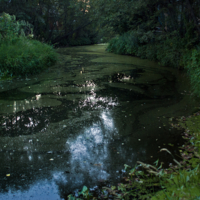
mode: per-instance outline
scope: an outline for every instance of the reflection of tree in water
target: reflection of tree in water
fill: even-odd
[[[64,119],[67,119],[67,114],[69,111],[69,106],[71,110],[75,105],[73,105],[71,101],[65,101],[66,104],[55,107],[50,107],[34,108],[24,111],[17,112],[17,113],[0,116],[0,122],[2,125],[1,130],[2,130],[0,135],[5,137],[10,136],[8,137],[13,137],[21,135],[30,135],[40,131],[43,131],[50,123],[51,122],[58,122]]]
[[[73,117],[80,116],[83,110],[89,111],[99,107],[101,109],[108,109],[107,112],[96,113],[96,117],[89,122],[83,121],[84,126],[80,126],[76,124],[67,127],[65,131],[72,132],[74,135],[68,137],[66,148],[61,152],[53,152],[53,154],[48,154],[48,152],[36,152],[28,150],[24,152],[17,152],[15,157],[8,153],[3,152],[0,159],[3,171],[1,172],[2,190],[6,192],[9,186],[13,187],[17,190],[28,190],[34,182],[41,180],[47,179],[55,181],[59,188],[61,198],[66,196],[76,189],[80,188],[84,185],[91,187],[103,181],[108,180],[112,182],[118,181],[121,176],[120,171],[122,170],[125,163],[130,165],[138,160],[143,161],[150,153],[145,151],[149,149],[148,145],[154,143],[151,139],[145,140],[136,145],[133,139],[128,137],[122,138],[118,132],[112,114],[109,109],[118,104],[118,97],[120,101],[133,99],[136,100],[136,95],[133,91],[129,91],[116,88],[110,88],[110,90],[101,90],[91,94],[87,99],[82,100],[75,104],[62,98],[62,105],[50,108],[50,107],[37,108],[1,117],[2,129],[2,136],[16,136],[33,134],[43,130],[52,122],[58,122],[68,118],[68,112],[74,110]],[[118,81],[128,77],[123,74],[118,74],[112,79]],[[9,171],[12,175],[12,179],[4,180],[5,174]],[[142,94],[137,94],[139,100],[148,98]],[[50,162],[49,159],[53,157],[56,162]],[[151,151],[153,156],[157,153]],[[91,81],[89,84],[94,85]],[[121,143],[125,143],[124,147]]]
[[[147,152],[149,144],[153,144],[154,138],[138,142],[138,139],[134,144],[134,140],[128,136],[122,138],[115,123],[112,112],[108,110],[104,112],[100,111],[98,116],[86,122],[86,125],[82,126],[75,124],[71,125],[62,131],[77,133],[77,134],[67,137],[67,142],[62,151],[50,153],[46,151],[42,152],[38,150],[37,152],[29,150],[23,152],[15,151],[2,152],[0,158],[1,177],[2,182],[1,190],[7,193],[9,187],[22,191],[27,190],[40,181],[47,179],[56,183],[61,197],[67,199],[68,194],[71,193],[77,189],[81,189],[83,185],[90,187],[101,184],[103,181],[107,180],[113,184],[114,183],[119,182],[122,175],[121,171],[124,167],[124,164],[132,165],[134,163],[138,160],[143,161],[147,159],[147,156],[153,155],[157,152]],[[6,172],[11,174],[11,179],[4,180]],[[54,158],[54,161],[50,162],[50,158]],[[38,187],[35,192],[39,191],[41,189]]]
[[[128,73],[119,73],[113,74],[111,78],[108,79],[109,80],[111,79],[113,83],[114,82],[121,82],[125,79],[133,79],[137,78],[141,76],[141,73],[144,73],[145,70],[140,68],[138,68],[130,70]]]
[[[2,127],[2,131],[1,136],[9,136],[14,137],[20,135],[27,135],[32,134],[43,129],[44,127],[48,125],[51,118],[49,115],[49,112],[50,108],[34,108],[36,109],[32,109],[25,111],[18,112],[15,114],[8,115],[1,118]]]

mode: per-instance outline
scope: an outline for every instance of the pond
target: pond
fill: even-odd
[[[62,48],[57,49],[60,62],[40,75],[0,82],[0,199],[41,199],[45,200],[66,199],[69,194],[78,191],[85,185],[93,190],[105,184],[115,184],[120,181],[123,175],[124,163],[133,167],[139,161],[152,164],[159,158],[167,167],[172,161],[171,157],[164,152],[160,152],[161,147],[169,149],[175,156],[179,156],[178,148],[183,142],[180,132],[170,126],[176,117],[193,113],[198,102],[191,95],[189,83],[185,74],[177,70],[160,66],[154,62],[133,57],[113,54],[105,52],[106,45],[89,46]]]

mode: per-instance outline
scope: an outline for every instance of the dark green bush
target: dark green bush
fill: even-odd
[[[92,44],[92,41],[87,37],[81,37],[83,38],[72,39],[74,38],[69,39],[68,44],[70,46],[79,46]]]
[[[40,72],[46,68],[49,67],[55,63],[57,59],[56,54],[52,47],[35,40],[29,40],[25,38],[21,38],[21,39],[14,43],[9,45],[3,43],[0,47],[0,74],[1,76],[5,76],[22,75],[35,74]]]
[[[141,57],[139,58],[146,59],[147,58],[146,53],[146,46],[148,45],[143,45],[139,46],[137,53],[136,51],[136,56]]]
[[[121,36],[111,39],[108,46],[107,50],[114,53],[121,54],[128,54],[136,56],[145,59],[145,58],[158,61],[161,65],[166,66],[178,67],[180,63],[182,49],[184,48],[183,41],[182,39],[173,35],[174,33],[170,35],[166,36],[161,35],[160,37],[155,37],[152,32],[143,33],[140,31],[129,31]]]
[[[133,31],[131,31],[126,33],[121,36],[111,39],[107,48],[108,51],[111,52],[119,54],[127,54],[136,55],[139,47],[139,41],[137,37]]]
[[[148,59],[157,61],[163,66],[168,66],[172,67],[181,68],[185,67],[187,69],[190,76],[193,89],[193,92],[198,96],[200,96],[200,48],[196,48],[192,50],[189,48],[194,41],[188,41],[187,34],[184,39],[179,37],[176,32],[172,33],[169,35],[164,35],[164,34],[156,36],[156,37],[152,35],[152,32],[144,33],[140,31],[130,31],[120,36],[116,37],[110,40],[107,50],[114,53],[121,54],[128,54],[139,57],[143,59]],[[195,38],[196,44],[197,42]]]
[[[158,45],[156,45],[149,43],[151,44],[147,44],[146,47],[146,57],[151,60],[157,60]]]
[[[31,34],[25,35],[24,28],[30,27],[30,25],[24,21],[18,22],[15,17],[8,14],[4,13],[0,18],[0,77],[5,76],[12,76],[34,74],[38,73],[44,69],[52,65],[56,62],[57,58],[56,54],[52,47],[48,45],[35,40],[29,39],[34,36]]]
[[[190,76],[190,78],[192,86],[193,92],[198,96],[200,96],[200,49],[198,46],[197,48],[189,51],[186,51],[184,55],[183,61],[185,64],[186,69],[187,69]]]

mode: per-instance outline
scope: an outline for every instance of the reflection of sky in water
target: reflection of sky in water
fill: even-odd
[[[84,128],[81,127],[77,132],[73,130],[67,129],[67,124],[62,127],[70,131],[71,136],[66,134],[58,144],[66,147],[60,151],[60,159],[57,163],[56,152],[54,155],[52,148],[58,135],[56,134],[50,142],[45,144],[45,152],[40,152],[43,144],[38,142],[39,146],[35,145],[34,140],[27,138],[27,143],[24,144],[23,150],[27,153],[20,156],[17,162],[21,162],[20,168],[25,165],[35,165],[34,170],[39,170],[39,179],[42,177],[42,182],[39,180],[37,184],[30,185],[30,189],[20,192],[13,192],[11,188],[6,195],[0,193],[0,199],[31,199],[46,199],[50,200],[60,199],[58,192],[62,193],[62,186],[64,191],[72,191],[77,188],[81,189],[83,185],[97,185],[98,181],[111,179],[118,177],[117,173],[123,168],[123,164],[129,164],[134,163],[138,159],[142,161],[146,154],[146,149],[150,144],[145,142],[145,138],[137,137],[130,138],[124,137],[122,141],[120,134],[130,131],[123,125],[129,122],[121,120],[121,126],[117,126],[116,115],[116,110],[107,108],[113,108],[119,104],[118,97],[104,96],[99,96],[101,88],[90,79],[82,84],[62,85],[51,86],[51,82],[49,82],[49,90],[54,97],[49,98],[42,94],[36,94],[28,99],[14,101],[5,107],[9,109],[9,113],[23,112],[19,115],[4,119],[3,127],[7,130],[15,129],[22,124],[32,133],[33,128],[38,126],[42,123],[46,124],[52,122],[51,115],[57,111],[56,117],[63,113],[68,111],[67,109],[81,112],[94,110],[94,113],[90,112],[95,118],[89,126],[83,119],[80,124],[85,123]],[[117,74],[117,82],[129,82],[133,83],[134,79],[128,76]],[[68,98],[73,101],[73,105],[63,111],[63,106],[60,99]],[[55,158],[50,166],[48,155]],[[42,170],[49,167],[47,171],[48,175],[43,175]],[[51,104],[52,114],[47,108]],[[73,120],[77,117],[72,116],[68,121]],[[49,177],[54,180],[45,180],[45,177]],[[31,109],[30,113],[22,113]],[[67,113],[63,118],[68,119]],[[71,98],[67,97],[69,92]],[[45,134],[45,139],[49,138]],[[53,147],[57,150],[57,145]],[[48,151],[52,151],[51,153],[45,153]],[[40,130],[41,135],[44,133]],[[31,176],[36,174],[34,172]],[[34,117],[31,116],[33,113]]]
[[[105,144],[100,148],[99,149],[98,145],[103,143],[103,136],[102,129],[98,127],[98,126],[94,124],[93,126],[88,129],[85,130],[83,134],[76,139],[76,141],[69,142],[71,155],[70,163],[74,171],[77,167],[80,173],[81,172],[85,173],[86,170],[90,170],[88,171],[90,178],[100,179],[104,179],[104,180],[108,178],[109,174],[107,173],[102,169],[103,167],[104,162],[107,158],[108,154],[107,145]],[[78,177],[79,182],[80,181],[80,177]]]
[[[66,175],[65,179],[61,178],[63,175],[63,173],[56,172],[52,175],[60,182],[67,183],[73,181],[73,185],[80,185],[84,182],[86,177],[89,176],[90,181],[107,180],[110,175],[107,171],[109,157],[110,155],[108,147],[108,142],[109,134],[112,134],[114,127],[113,121],[109,112],[102,112],[100,116],[101,116],[101,120],[97,123],[93,123],[90,127],[84,129],[82,133],[74,140],[74,138],[68,139],[66,143],[66,149],[70,151],[70,157],[69,161],[70,169],[70,175]]]
[[[122,155],[124,148],[120,145],[111,148],[111,144],[119,133],[112,115],[113,111],[106,108],[112,108],[118,105],[118,98],[97,96],[95,92],[95,83],[89,82],[82,87],[90,87],[90,91],[89,94],[83,94],[84,99],[80,99],[74,110],[79,109],[83,110],[88,108],[97,109],[98,114],[96,116],[98,119],[90,125],[86,125],[77,135],[73,136],[73,130],[72,132],[72,136],[67,137],[64,143],[66,142],[64,151],[66,154],[69,150],[69,157],[65,160],[62,161],[66,163],[66,169],[58,168],[49,171],[54,182],[52,184],[58,185],[60,192],[62,187],[66,190],[74,191],[74,189],[80,188],[84,185],[97,185],[100,181],[112,179],[113,174],[115,174],[115,179],[120,177],[115,173],[124,168],[123,164],[127,161],[127,157],[126,153]],[[33,144],[32,140],[28,140],[28,145],[26,144],[22,150],[27,151],[26,159],[32,164],[37,162],[37,159],[41,161],[47,156],[41,154],[36,157],[32,154],[30,144]],[[38,125],[41,121],[28,116],[25,125],[28,129]],[[23,192],[21,196],[25,197],[32,194],[30,193],[34,187],[36,191],[41,190],[34,185],[30,190]],[[47,193],[53,195],[47,189],[52,187],[44,183],[43,194],[46,198]],[[15,124],[22,119],[21,116],[18,116],[9,123]],[[128,161],[132,162],[132,161],[135,156],[133,152],[131,156],[128,151]],[[43,97],[40,95],[36,95],[33,101],[40,101]],[[37,113],[37,109],[33,107],[33,111]],[[19,160],[23,160],[25,159],[22,155]],[[45,114],[41,112],[41,117]],[[39,167],[39,171],[44,168]],[[28,104],[27,100],[24,104]],[[15,196],[19,195],[17,192]],[[54,192],[58,194],[58,191]],[[118,159],[116,159],[118,155]],[[58,198],[56,197],[52,199]]]
[[[102,112],[101,117],[103,120],[103,122],[105,126],[107,129],[112,130],[114,127],[114,123],[112,118],[109,112]]]
[[[36,200],[54,200],[61,199],[59,194],[58,193],[58,186],[53,182],[49,182],[49,180],[45,180],[36,183],[30,187],[31,188],[26,191],[23,191],[23,194],[19,189],[18,191],[14,190],[11,189],[13,188],[9,188],[7,193],[0,193],[0,199],[5,200],[29,200],[27,199]]]

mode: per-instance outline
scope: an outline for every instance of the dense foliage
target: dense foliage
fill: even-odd
[[[146,0],[142,1],[134,0],[109,0],[105,2],[105,0],[99,0],[94,4],[99,5],[100,10],[96,12],[96,16],[101,16],[102,24],[105,24],[105,28],[109,27],[111,29],[115,32],[116,36],[109,42],[108,51],[120,54],[129,54],[140,57],[158,61],[162,66],[170,66],[178,68],[187,68],[189,73],[194,91],[196,95],[200,96],[200,83],[199,78],[200,70],[199,66],[200,62],[198,58],[199,53],[200,31],[199,21],[200,17],[199,8],[200,10],[200,2],[197,0]]]
[[[12,1],[2,0],[0,3],[0,13],[5,11],[11,15],[15,15],[18,20],[24,20],[30,23],[34,28],[33,33],[35,38],[39,40],[44,41],[48,43],[60,45],[76,45],[91,44],[96,42],[97,37],[97,31],[98,27],[96,23],[92,23],[91,12],[89,12],[90,6],[90,1],[64,0],[23,0],[19,1],[13,0]]]
[[[167,66],[180,67],[181,61],[181,56],[183,52],[184,48],[184,46],[183,42],[179,37],[175,36],[171,36],[171,38],[167,37],[164,35],[160,35],[160,36],[156,38],[151,32],[146,32],[148,33],[144,34],[139,31],[130,31],[118,37],[114,38],[109,42],[108,51],[120,54],[129,54],[140,57],[144,59],[148,59],[155,60],[159,61],[161,65]],[[147,38],[150,38],[151,36],[151,41],[147,40]]]
[[[165,34],[174,32],[182,38],[187,35],[188,42],[196,42],[194,41],[190,41],[199,36],[200,32],[200,27],[198,26],[199,12],[200,2],[197,0],[145,0],[141,1],[135,0],[99,0],[94,3],[96,5],[95,16],[103,22],[107,26],[112,27],[115,33],[122,35],[122,34],[131,30],[139,30],[144,34],[150,31],[155,37],[157,37],[156,33]],[[148,37],[145,38],[151,40],[152,36]]]
[[[15,16],[11,16],[8,14],[4,13],[0,18],[0,77],[9,76],[23,75],[34,74],[39,72],[47,67],[53,65],[56,61],[56,54],[52,48],[52,47],[35,40],[32,40],[33,35],[31,34],[26,35],[26,32],[32,32],[31,25],[23,21],[16,21]]]

